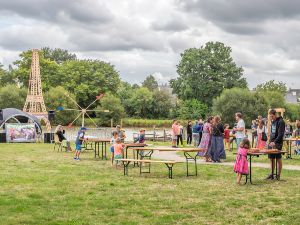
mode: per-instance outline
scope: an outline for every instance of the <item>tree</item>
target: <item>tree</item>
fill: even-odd
[[[59,48],[52,49],[48,47],[44,47],[40,50],[42,50],[44,58],[47,59],[51,59],[49,60],[54,61],[58,64],[60,64],[66,61],[74,60],[78,59],[77,58],[76,54],[70,53],[69,54],[68,50],[64,50]]]
[[[199,119],[199,117],[205,118],[209,110],[208,111],[208,106],[201,102],[196,99],[191,99],[193,100],[185,100],[180,102],[178,111],[178,115],[180,119]]]
[[[299,119],[300,111],[300,104],[296,104],[288,103],[286,105],[286,112],[285,117],[291,120],[291,121],[295,121],[295,120]]]
[[[133,94],[131,98],[128,100],[129,108],[129,116],[132,116],[142,118],[149,118],[149,113],[150,113],[153,101],[153,93],[146,88],[144,87],[140,87],[142,88],[135,89]]]
[[[100,93],[105,93],[109,92],[116,93],[116,91],[120,85],[120,81],[119,74],[111,64],[102,61],[96,60],[74,60],[70,61],[66,61],[61,64],[59,72],[59,77],[61,85],[69,91],[69,92],[74,93],[79,104],[84,107],[88,106],[95,98]]]
[[[287,91],[287,87],[285,83],[281,82],[282,81],[276,82],[275,80],[271,80],[262,84],[256,85],[258,86],[254,89],[259,92],[272,91],[280,93],[284,96],[285,95]]]
[[[261,92],[259,91],[258,90],[257,95],[261,97],[259,98],[264,98],[267,104],[267,108],[269,109],[274,108],[284,108],[286,104],[284,96],[280,92],[276,91],[265,91]]]
[[[153,118],[155,119],[164,118],[168,118],[170,114],[170,110],[171,110],[173,106],[171,101],[171,97],[169,93],[165,91],[160,91],[157,89],[153,91],[153,99],[152,110],[150,110],[148,119],[149,118]]]
[[[27,93],[26,89],[22,88],[19,88],[15,85],[7,85],[7,86],[0,88],[0,109],[7,108],[14,108],[21,109],[22,111],[25,102]]]
[[[13,84],[15,83],[13,79],[12,74],[8,71],[4,69],[3,70],[3,66],[0,62],[0,86],[5,86],[9,84]]]
[[[170,84],[173,89],[173,92],[177,94],[179,98],[185,100],[192,99],[196,99],[210,106],[212,103],[213,98],[217,97],[225,89],[229,89],[235,87],[247,88],[247,83],[245,78],[242,78],[243,72],[242,67],[238,67],[230,55],[232,50],[230,48],[219,42],[209,42],[204,46],[199,49],[195,48],[191,48],[184,51],[181,55],[181,60],[177,68],[177,72],[179,77],[170,81]]]
[[[151,91],[153,91],[157,89],[158,89],[158,83],[153,75],[150,75],[146,77],[142,84],[142,86],[147,88]]]
[[[101,105],[96,108],[98,110],[109,110],[109,112],[96,112],[97,117],[100,118],[101,123],[105,125],[109,125],[112,118],[114,120],[112,121],[119,123],[121,119],[125,117],[126,115],[125,110],[121,102],[120,98],[119,98],[115,96],[110,93],[108,93],[100,100]]]
[[[59,67],[58,64],[50,59],[45,58],[42,51],[39,51],[39,59],[41,76],[42,84],[43,91],[47,91],[51,87],[55,87],[61,85],[60,82],[60,74],[59,76],[58,71]],[[27,88],[29,79],[31,65],[32,59],[32,52],[33,51],[29,50],[20,54],[20,59],[12,63],[18,68],[13,69],[11,72],[13,79],[15,79],[17,83],[23,87]]]
[[[265,99],[261,96],[254,92],[247,90],[239,88],[234,88],[230,89],[227,89],[222,92],[220,96],[213,100],[213,115],[220,115],[224,123],[228,123],[232,125],[235,121],[235,112],[241,112],[245,121],[247,126],[251,126],[251,120],[257,118],[258,115],[266,116],[268,108],[268,105]]]
[[[59,87],[51,87],[48,92],[47,91],[44,95],[45,104],[47,108],[47,110],[57,110],[58,107],[61,106],[64,108],[74,109],[78,109],[77,105],[72,101],[70,99],[67,95],[74,99],[76,97],[75,96],[62,87],[58,86]],[[61,110],[63,111],[57,111],[55,115],[55,118],[53,122],[55,124],[59,124],[66,125],[72,122],[76,117],[79,113],[80,112],[74,111],[67,111]]]

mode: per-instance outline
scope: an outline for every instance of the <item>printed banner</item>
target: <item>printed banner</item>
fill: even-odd
[[[6,133],[6,142],[36,142],[36,132],[35,125],[33,124],[11,124],[7,123],[6,125],[5,123]]]

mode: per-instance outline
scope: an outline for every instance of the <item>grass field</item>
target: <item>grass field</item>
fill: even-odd
[[[268,171],[264,169],[254,168],[254,181],[256,185],[235,186],[235,176],[231,167],[207,165],[200,165],[198,177],[185,177],[184,164],[174,166],[174,180],[167,179],[167,169],[162,165],[152,165],[152,174],[147,174],[140,176],[137,169],[130,168],[129,177],[124,177],[121,171],[111,167],[109,161],[94,160],[92,152],[86,152],[82,154],[82,159],[79,163],[72,159],[72,153],[53,152],[52,144],[0,144],[0,224],[160,224],[274,224],[300,224],[300,172],[284,170],[281,181],[263,181]]]

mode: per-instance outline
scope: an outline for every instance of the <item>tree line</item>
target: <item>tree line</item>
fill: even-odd
[[[254,90],[249,90],[247,82],[243,75],[243,68],[236,65],[231,56],[232,49],[220,42],[209,42],[199,48],[191,48],[184,51],[181,55],[181,59],[177,66],[177,78],[170,80],[170,85],[173,90],[173,94],[159,87],[158,83],[153,75],[148,75],[141,85],[128,83],[121,80],[119,73],[112,64],[100,60],[80,59],[74,54],[62,49],[52,49],[48,47],[42,48],[40,52],[40,63],[44,96],[47,109],[54,110],[59,106],[67,108],[78,108],[67,96],[68,94],[77,101],[80,106],[86,107],[101,93],[105,93],[104,98],[92,107],[96,109],[108,109],[110,113],[100,112],[91,112],[90,116],[96,119],[98,125],[109,125],[112,118],[117,122],[122,118],[129,117],[134,118],[167,119],[177,118],[182,119],[196,119],[200,117],[204,118],[211,114],[220,114],[225,122],[232,122],[234,113],[240,110],[246,117],[246,123],[258,115],[266,115],[268,109],[275,107],[287,107],[287,117],[293,120],[300,114],[299,105],[287,104],[284,98],[287,89],[285,84],[281,82],[270,81],[257,86]],[[26,98],[31,61],[32,52],[29,50],[21,53],[19,59],[6,69],[0,64],[0,108],[12,107],[22,109]],[[56,114],[56,123],[68,124],[76,117],[76,113],[68,111],[61,111]]]

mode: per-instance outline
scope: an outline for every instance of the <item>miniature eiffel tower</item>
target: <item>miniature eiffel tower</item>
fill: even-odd
[[[41,82],[39,59],[38,51],[37,49],[33,49],[32,51],[32,55],[31,70],[29,79],[28,92],[25,104],[24,103],[23,111],[28,113],[39,117],[42,116],[46,116],[47,114],[42,91]]]
[[[42,92],[41,79],[39,61],[39,56],[38,49],[33,49],[32,51],[32,55],[31,70],[29,79],[28,92],[25,104],[24,103],[23,111],[35,116],[41,120],[42,120],[46,123],[47,131],[52,128],[51,127],[50,123],[47,117],[48,113],[47,113]]]

